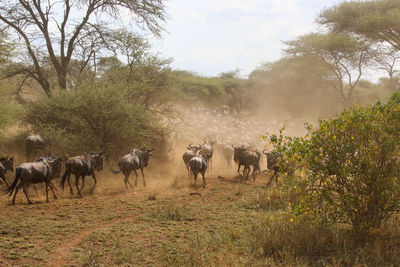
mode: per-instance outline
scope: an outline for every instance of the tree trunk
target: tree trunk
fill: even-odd
[[[62,67],[62,68],[58,73],[57,71],[58,81],[59,89],[62,90],[66,90],[67,86],[67,67],[65,66],[66,67]]]

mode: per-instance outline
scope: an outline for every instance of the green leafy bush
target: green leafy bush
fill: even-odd
[[[400,166],[399,162],[400,132],[400,94],[394,94],[387,104],[378,103],[372,106],[356,107],[350,109],[329,120],[319,120],[317,127],[307,126],[308,134],[304,137],[284,137],[283,135],[267,137],[273,145],[275,151],[283,156],[279,163],[282,170],[286,174],[281,186],[285,190],[296,193],[297,197],[294,203],[290,203],[290,208],[294,213],[314,216],[326,223],[342,223],[349,224],[356,233],[364,233],[374,228],[378,228],[394,212],[400,209]]]
[[[73,91],[63,92],[50,98],[44,97],[38,101],[29,105],[26,116],[26,121],[31,125],[36,133],[41,134],[49,145],[50,152],[72,154],[92,150],[104,150],[108,155],[122,152],[139,145],[149,145],[157,141],[159,138],[156,133],[159,126],[155,122],[140,106],[128,102],[123,91],[109,88],[94,87]]]

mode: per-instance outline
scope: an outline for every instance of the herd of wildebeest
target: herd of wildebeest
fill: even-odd
[[[75,186],[79,197],[83,197],[81,192],[85,185],[85,176],[92,176],[94,183],[90,191],[91,193],[97,184],[95,171],[101,171],[103,168],[103,152],[88,152],[77,156],[60,158],[53,156],[39,157],[36,161],[24,163],[15,168],[15,177],[10,186],[5,175],[7,171],[14,172],[14,156],[0,157],[0,179],[7,187],[7,191],[10,197],[14,192],[11,202],[13,205],[17,194],[21,187],[29,204],[32,203],[28,195],[28,185],[32,184],[36,191],[35,184],[45,184],[46,200],[49,203],[48,192],[50,187],[53,194],[54,198],[58,198],[55,193],[56,188],[52,182],[55,178],[60,177],[62,166],[64,163],[65,170],[60,183],[63,190],[66,181],[73,196],[73,188],[71,184],[71,175],[75,175]],[[267,184],[270,184],[274,177],[277,179],[278,170],[278,155],[268,152],[262,151],[247,144],[237,146],[231,145],[223,145],[220,151],[225,162],[230,165],[232,160],[238,164],[237,171],[242,178],[247,179],[250,173],[251,167],[253,167],[252,177],[255,182],[255,174],[260,172],[260,162],[262,154],[266,155],[268,170],[274,172]],[[205,138],[203,144],[194,145],[189,144],[182,157],[188,173],[188,178],[193,178],[195,188],[198,174],[201,173],[203,180],[203,189],[207,185],[205,177],[207,170],[211,170],[214,151],[213,147],[218,141],[214,138]],[[116,174],[122,172],[124,176],[124,182],[127,190],[133,187],[129,180],[129,177],[132,171],[136,175],[135,186],[137,186],[138,175],[137,170],[141,171],[144,187],[146,184],[143,169],[148,166],[150,156],[152,156],[153,149],[140,148],[133,149],[127,154],[121,157],[118,162],[118,169],[111,171]],[[31,136],[27,138],[27,158],[30,157],[33,150],[43,143],[43,141],[40,136]],[[244,167],[241,174],[240,171],[242,164]]]

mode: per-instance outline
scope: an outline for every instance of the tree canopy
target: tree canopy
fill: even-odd
[[[48,1],[36,0],[32,1],[20,0],[2,1],[0,8],[0,22],[15,33],[23,40],[31,65],[15,70],[13,74],[22,74],[37,81],[47,95],[51,95],[51,86],[44,64],[48,58],[57,75],[59,89],[66,89],[68,68],[78,44],[89,49],[83,62],[94,56],[95,51],[99,50],[98,44],[107,41],[104,36],[116,25],[124,25],[132,31],[138,30],[137,26],[144,30],[148,30],[158,37],[163,29],[162,24],[166,20],[165,8],[162,0],[117,0],[108,1],[98,0],[82,1],[78,0]]]
[[[398,50],[400,50],[400,28],[399,24],[400,18],[400,1],[396,0],[371,0],[367,1],[356,1],[344,2],[338,5],[326,9],[322,11],[317,21],[320,24],[326,26],[331,30],[335,32],[343,32],[355,34],[378,42],[387,42]]]

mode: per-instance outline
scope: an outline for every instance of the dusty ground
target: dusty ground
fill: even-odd
[[[0,266],[83,266],[140,265],[147,266],[186,265],[236,265],[261,264],[249,249],[250,238],[248,234],[252,227],[262,215],[254,205],[253,199],[260,191],[267,178],[263,175],[258,176],[257,181],[239,182],[234,178],[236,174],[234,168],[216,168],[207,175],[207,189],[201,187],[201,179],[198,180],[198,187],[194,188],[184,172],[184,166],[180,163],[163,171],[163,165],[156,165],[154,160],[146,171],[146,181],[148,186],[144,188],[141,179],[138,180],[138,186],[127,192],[124,187],[122,174],[114,175],[106,169],[99,175],[98,184],[93,194],[88,194],[92,182],[89,176],[83,198],[71,197],[68,189],[63,192],[59,188],[57,201],[50,197],[50,203],[46,203],[43,189],[39,189],[39,196],[31,189],[29,193],[35,204],[28,205],[22,191],[18,194],[15,206],[11,205],[8,196],[2,195],[0,199]],[[226,180],[217,177],[222,175]]]

